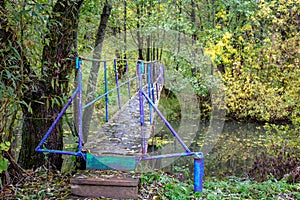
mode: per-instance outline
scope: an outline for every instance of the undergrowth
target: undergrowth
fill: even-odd
[[[171,199],[175,200],[202,199],[216,200],[221,199],[300,199],[300,184],[288,184],[285,180],[277,181],[274,179],[259,183],[260,182],[252,181],[247,179],[243,180],[235,177],[229,177],[227,180],[221,181],[214,179],[205,180],[202,194],[201,192],[193,193],[193,184],[191,180],[188,180],[184,182],[180,181],[172,176],[162,172],[160,173],[150,173],[141,175],[140,192],[140,199],[160,199],[164,200]]]
[[[140,175],[139,194],[139,199],[158,199],[165,200],[169,199],[173,200],[204,199],[212,200],[225,199],[300,199],[300,184],[288,184],[285,180],[277,181],[274,179],[261,182],[252,181],[247,179],[242,179],[234,177],[228,177],[226,180],[222,181],[214,179],[209,179],[204,181],[203,193],[193,193],[193,182],[190,180],[180,181],[172,175],[161,172],[153,172]],[[1,197],[4,199],[22,199],[26,200],[37,199],[106,199],[104,198],[82,198],[74,196],[71,194],[69,181],[70,175],[65,175],[58,173],[53,173],[43,170],[31,172],[30,175],[21,182],[17,184],[4,187],[1,192]]]

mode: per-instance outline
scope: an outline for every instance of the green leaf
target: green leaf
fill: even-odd
[[[0,143],[0,151],[8,151],[10,147],[10,142],[9,141],[5,141],[5,142]]]
[[[8,168],[8,163],[9,163],[7,159],[1,156],[0,157],[0,175],[4,170],[5,172]]]

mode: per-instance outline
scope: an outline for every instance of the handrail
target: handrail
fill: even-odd
[[[137,76],[134,77],[123,83],[112,89],[101,95],[92,101],[83,106],[83,109],[85,109],[90,106],[94,104],[96,102],[103,98],[105,96],[111,93],[116,90],[118,89],[116,88],[121,88],[123,86],[136,79],[137,79]]]
[[[121,109],[120,96],[120,88],[127,84],[128,86],[128,94],[130,99],[130,82],[137,80],[138,88],[139,89],[138,93],[140,113],[140,122],[143,127],[145,119],[144,104],[147,101],[149,105],[149,118],[150,124],[153,124],[153,116],[152,109],[156,112],[186,152],[184,153],[177,153],[151,156],[147,155],[147,140],[144,130],[142,133],[142,156],[137,157],[137,160],[149,160],[167,158],[187,156],[194,156],[194,192],[202,192],[202,186],[204,171],[204,155],[200,152],[193,152],[188,148],[180,137],[159,110],[155,103],[155,91],[157,100],[159,96],[158,93],[159,87],[164,84],[164,69],[162,65],[159,61],[145,61],[133,59],[133,61],[137,62],[136,69],[136,76],[129,78],[128,66],[128,62],[130,59],[113,59],[103,60],[91,58],[76,57],[76,69],[78,69],[78,86],[49,129],[38,145],[35,149],[38,152],[62,154],[77,156],[81,156],[86,160],[86,154],[82,152],[83,143],[82,126],[82,111],[96,102],[105,97],[105,105],[106,121],[108,121],[108,95],[114,91],[117,90],[119,110]],[[60,150],[48,149],[42,147],[51,133],[75,98],[78,95],[78,140],[78,150],[74,152]],[[104,62],[104,86],[105,92],[85,105],[82,105],[82,71],[81,64],[82,60],[97,62]],[[107,61],[114,61],[113,67],[116,87],[112,89],[108,90],[107,77]],[[126,71],[128,80],[123,83],[119,84],[119,80],[117,68],[117,61],[121,60],[126,61]],[[146,85],[143,85],[143,80],[145,79]],[[159,69],[157,77],[156,75],[157,69]],[[147,76],[143,75],[147,70]],[[147,88],[148,93],[143,90]],[[159,62],[159,66],[155,64]],[[144,67],[146,63],[147,67]],[[155,90],[154,85],[157,89]]]

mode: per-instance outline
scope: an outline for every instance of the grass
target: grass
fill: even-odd
[[[227,199],[300,199],[300,184],[289,184],[283,180],[282,181],[270,180],[263,182],[259,182],[233,177],[229,177],[225,180],[222,181],[214,179],[209,179],[204,181],[203,193],[193,193],[193,183],[191,180],[181,181],[174,176],[176,175],[171,175],[160,171],[160,172],[147,173],[140,175],[139,195],[139,199],[183,200],[194,199],[222,200]],[[32,172],[30,172],[30,176],[26,177],[23,181],[17,184],[8,186],[3,188],[1,196],[5,199],[66,199],[90,199],[88,198],[81,198],[72,196],[70,190],[69,175],[64,175],[43,170]]]
[[[235,177],[230,177],[223,181],[221,181],[214,179],[205,180],[203,191],[202,193],[193,193],[193,182],[190,180],[184,182],[180,181],[173,176],[162,173],[161,174],[155,173],[141,175],[140,197],[148,199],[171,199],[175,200],[194,199],[207,199],[211,200],[232,199],[300,199],[300,184],[289,184],[284,181],[269,180],[264,182],[260,182],[252,181],[247,179],[243,180]]]

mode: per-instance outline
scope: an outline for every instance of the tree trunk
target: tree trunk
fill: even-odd
[[[102,47],[105,36],[106,28],[108,23],[109,15],[110,17],[110,12],[112,8],[110,4],[106,3],[103,8],[103,11],[101,15],[101,19],[99,24],[97,33],[96,37],[95,46],[93,57],[93,58],[97,59],[101,59],[101,55]],[[99,62],[93,62],[91,71],[90,72],[88,84],[87,89],[87,98],[86,102],[90,102],[95,99],[95,93],[97,85],[97,80],[100,64],[99,66]],[[94,110],[94,106],[90,106],[84,110],[83,117],[83,141],[86,142],[87,140],[89,130],[93,112]]]
[[[123,58],[125,59],[127,58],[126,54],[127,50],[127,4],[126,0],[124,0],[124,22],[123,26],[124,30],[124,49]],[[126,68],[124,71],[125,73]],[[126,63],[123,64],[126,65]]]
[[[24,119],[24,123],[22,133],[22,144],[18,161],[22,167],[27,169],[39,167],[47,162],[49,168],[60,170],[62,165],[62,157],[58,154],[49,154],[46,161],[44,154],[35,152],[35,148],[47,131],[61,110],[65,103],[62,98],[67,96],[69,91],[68,86],[69,81],[68,77],[74,68],[70,58],[77,56],[76,51],[77,32],[79,19],[79,13],[83,0],[66,0],[59,1],[53,6],[52,16],[50,20],[51,24],[48,25],[49,32],[45,37],[45,44],[42,57],[42,63],[41,80],[25,83],[30,86],[24,93],[24,101],[31,106],[31,110],[24,106],[22,108]],[[54,129],[45,143],[43,147],[49,149],[53,149],[62,150],[63,146],[63,140],[62,125],[60,122]]]
[[[137,32],[138,48],[138,58],[139,60],[143,60],[143,36],[142,38],[140,31],[141,31],[140,27],[141,29],[140,20],[141,16],[141,12],[140,3],[138,3],[137,6]]]
[[[179,13],[178,20],[178,24],[180,25],[177,25],[178,36],[177,51],[177,55],[179,55],[181,46],[180,47],[181,43],[181,27],[180,22],[181,24],[182,7],[182,2],[180,2],[182,1],[178,2]],[[176,66],[175,68],[178,72],[179,68],[179,63],[177,59],[176,58],[175,56],[174,61],[176,62]]]
[[[149,61],[150,61],[152,56],[151,55],[151,35],[150,33],[147,37],[146,42],[147,47],[146,50],[146,60]],[[146,9],[147,9],[148,20],[149,18],[150,20],[151,14],[151,9],[152,5],[151,1],[150,1]]]
[[[191,20],[193,28],[193,32],[192,36],[193,42],[192,40],[193,44],[194,45],[195,45],[198,38],[197,37],[196,30],[197,26],[196,21],[196,9],[195,2],[193,1],[191,1],[191,9],[192,7],[191,16]]]
[[[24,73],[29,74],[30,72],[30,66],[23,54],[23,44],[13,28],[9,23],[8,17],[10,12],[6,8],[6,1],[0,0],[0,75],[0,84],[5,86],[1,96],[0,101],[0,145],[7,143],[5,142],[11,143],[8,150],[4,149],[0,149],[0,160],[2,163],[2,172],[0,176],[3,185],[9,184],[13,181],[19,181],[19,178],[23,178],[23,172],[20,168],[16,166],[13,154],[15,149],[13,145],[14,129],[14,124],[15,124],[20,103],[18,103],[22,96],[21,89],[23,87],[23,81],[27,78]],[[6,161],[8,165],[7,172],[5,168]],[[8,92],[11,88],[14,92]],[[13,68],[10,66],[16,66]],[[20,78],[14,78],[16,77],[22,77]],[[9,75],[6,73],[9,72]]]

